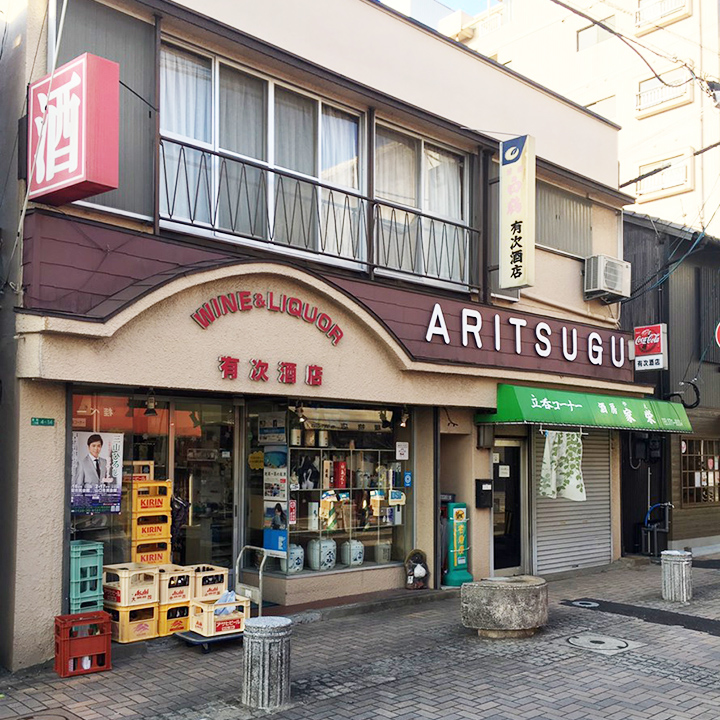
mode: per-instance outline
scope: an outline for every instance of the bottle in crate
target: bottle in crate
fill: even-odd
[[[196,565],[186,568],[193,571],[193,578],[192,582],[193,586],[192,599],[217,599],[227,590],[228,574],[228,569],[220,566],[204,565]]]
[[[193,571],[189,568],[177,565],[169,564],[157,565],[160,585],[159,601],[160,605],[170,605],[184,602],[187,603],[192,598],[192,591],[191,582],[193,578]]]
[[[159,608],[158,631],[158,636],[163,637],[179,632],[187,631],[189,627],[189,602],[168,605],[161,605]]]

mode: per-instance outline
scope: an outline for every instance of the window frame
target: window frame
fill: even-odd
[[[637,0],[636,8],[634,16],[635,36],[641,36],[667,26],[692,15],[692,0],[679,0],[677,7],[672,8],[665,13],[661,13],[646,20],[642,19],[642,0]],[[661,5],[672,0],[655,0],[655,2],[647,5],[645,9]]]
[[[205,149],[213,155],[212,201],[216,204],[218,188],[215,180],[219,158],[217,152],[242,162],[248,162],[268,171],[266,203],[269,208],[274,201],[275,172],[281,172],[299,180],[325,185],[342,192],[367,198],[367,112],[351,105],[330,99],[221,55],[205,50],[172,36],[164,35],[161,42],[161,49],[169,45],[211,60],[212,139],[208,144],[194,138],[160,129],[160,137],[179,142],[189,142]],[[266,82],[264,109],[266,159],[259,159],[224,148],[220,142],[220,69],[221,65]],[[318,120],[315,133],[316,151],[314,161],[315,177],[278,165],[275,161],[275,87],[280,87],[298,95],[309,98],[316,104]],[[322,115],[326,106],[358,118],[358,188],[351,188],[325,181],[321,178],[322,168]],[[309,252],[314,259],[324,263],[350,269],[363,269],[365,258],[357,259],[320,253],[279,243],[265,242],[263,248],[281,255],[307,259]],[[257,248],[259,240],[235,235],[202,222],[191,223],[193,235],[221,239],[241,246]],[[188,233],[188,224],[161,217],[161,227]],[[269,232],[274,233],[274,218],[270,217]]]
[[[673,163],[679,164],[684,163],[686,167],[686,178],[685,183],[643,191],[642,186],[643,180],[636,182],[636,203],[639,204],[694,191],[695,187],[695,174],[694,151],[692,147],[668,155],[652,158],[639,165],[637,175],[641,175],[652,170],[651,166],[669,162],[672,166],[666,170],[674,169]],[[648,180],[661,174],[666,171],[662,171],[655,176],[651,176]]]
[[[686,449],[684,453],[681,446],[680,477],[680,491],[682,507],[690,509],[715,507],[720,506],[720,469],[717,462],[720,457],[720,438],[681,436],[680,442],[686,444]],[[705,490],[708,498],[712,487],[714,499],[702,499],[703,490]],[[707,461],[709,457],[713,457],[713,469],[707,468]],[[700,485],[696,484],[695,472],[700,472]],[[706,452],[707,444],[712,444],[711,452]],[[690,499],[691,495],[696,499],[700,495],[701,500]],[[714,475],[710,486],[710,473]],[[703,472],[705,476],[705,485],[702,476]]]
[[[644,78],[638,82],[638,88],[636,95],[635,113],[637,118],[641,119],[655,115],[693,102],[694,98],[694,82],[687,82],[679,87],[681,92],[651,105],[641,105],[641,97],[644,92],[650,92],[656,89],[662,93],[665,86],[653,75]],[[659,74],[661,78],[668,80],[668,76],[682,73],[682,68],[673,68],[669,70]],[[658,83],[659,87],[643,91],[642,87],[644,83],[654,82]]]
[[[410,212],[416,212],[446,222],[469,226],[469,208],[470,202],[469,182],[470,154],[466,151],[399,125],[387,120],[383,117],[377,117],[373,131],[377,135],[378,128],[386,128],[390,131],[419,141],[417,154],[418,158],[418,175],[416,182],[418,205],[412,206],[390,200],[379,196],[376,189],[372,200],[400,207]],[[455,155],[461,158],[463,163],[461,186],[461,192],[462,218],[456,218],[429,212],[425,205],[425,148],[426,144]],[[377,179],[377,152],[373,159],[374,165],[374,175]]]

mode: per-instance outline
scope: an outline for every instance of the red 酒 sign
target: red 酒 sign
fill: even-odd
[[[52,77],[48,76],[30,85],[28,101],[28,182],[30,199],[55,205],[59,205],[91,196],[118,187],[119,152],[119,65],[111,61],[86,53],[57,69]]]
[[[715,331],[715,340],[718,346],[720,347],[720,323],[717,324]]]

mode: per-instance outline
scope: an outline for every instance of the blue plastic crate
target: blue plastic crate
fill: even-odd
[[[73,540],[70,545],[70,596],[71,602],[94,598],[98,595],[102,596],[103,556],[103,543],[80,540]]]
[[[69,614],[76,614],[103,610],[103,598],[102,587],[100,593],[93,596],[89,596],[78,599],[74,599],[71,595],[70,601]]]

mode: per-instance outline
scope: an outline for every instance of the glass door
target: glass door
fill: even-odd
[[[235,434],[235,408],[231,402],[193,401],[176,401],[173,414],[174,434],[174,465],[173,560],[181,564],[208,563],[230,568],[234,560],[234,531],[235,487],[233,465]]]
[[[499,441],[493,449],[493,557],[495,574],[505,575],[520,574],[524,568],[525,509],[522,505],[523,487],[523,461],[522,444],[517,441]]]

